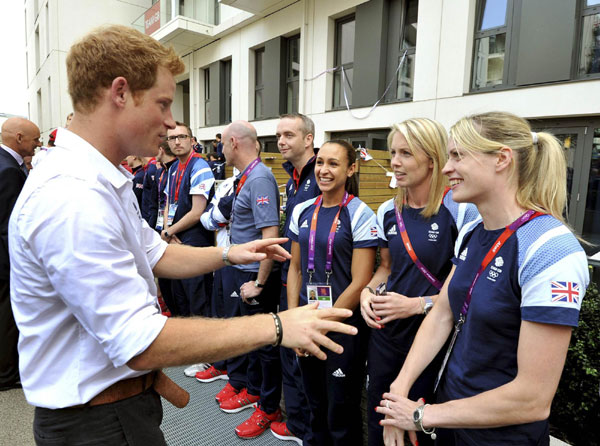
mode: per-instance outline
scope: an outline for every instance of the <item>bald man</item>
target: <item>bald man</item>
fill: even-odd
[[[27,168],[24,161],[25,157],[32,156],[40,141],[40,129],[32,122],[23,118],[16,117],[7,119],[3,124],[1,130],[3,143],[0,147],[0,340],[0,391],[20,387],[17,346],[18,333],[13,316],[10,301],[8,238],[8,224],[10,215],[27,177]]]
[[[231,219],[231,243],[238,244],[262,238],[278,237],[279,227],[279,193],[277,183],[269,168],[264,165],[257,156],[257,134],[253,126],[245,121],[236,121],[226,127],[223,133],[223,153],[228,164],[231,164],[241,172],[237,179]],[[279,347],[265,346],[248,354],[248,364],[245,384],[236,378],[237,370],[228,362],[229,383],[238,393],[228,400],[220,403],[221,410],[225,412],[235,412],[248,408],[254,408],[252,415],[244,422],[236,427],[235,432],[240,438],[252,438],[262,434],[272,421],[280,421],[281,413],[279,406],[281,394],[281,367],[279,355]],[[234,289],[240,297],[240,311],[243,316],[277,311],[281,284],[279,271],[274,271],[274,260],[266,259],[252,264],[234,266]]]

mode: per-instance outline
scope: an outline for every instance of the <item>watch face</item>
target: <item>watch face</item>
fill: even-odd
[[[420,412],[418,407],[413,413],[413,420],[415,423],[419,421],[420,417]]]

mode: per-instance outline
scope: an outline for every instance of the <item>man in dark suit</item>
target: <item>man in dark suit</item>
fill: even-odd
[[[13,316],[10,300],[8,237],[8,222],[12,210],[26,179],[27,171],[23,158],[29,156],[33,156],[35,148],[39,145],[40,131],[36,124],[26,119],[15,117],[5,121],[1,127],[2,141],[0,148],[0,340],[0,390],[6,390],[20,386],[20,381],[18,367],[18,354],[17,350],[18,332]]]

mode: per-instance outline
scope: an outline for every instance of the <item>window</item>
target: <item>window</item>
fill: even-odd
[[[221,60],[213,62],[208,67],[203,70],[204,74],[204,104],[205,118],[204,122],[205,126],[215,126],[225,124],[231,122],[232,116],[231,76],[231,59],[229,60]]]
[[[264,84],[263,67],[264,63],[265,47],[255,50],[255,100],[254,115],[255,119],[263,118],[264,116],[263,98],[264,88]]]
[[[505,83],[505,62],[507,35],[509,28],[507,21],[508,0],[485,0],[480,2],[476,23],[475,43],[472,85],[472,89],[480,89]]]
[[[205,125],[209,125],[211,121],[210,116],[210,98],[211,100],[210,91],[210,68],[203,69],[204,77],[204,103],[205,121]]]
[[[47,90],[48,88],[47,98],[48,112],[47,110],[48,122],[51,127],[53,121],[52,116],[52,83],[50,75],[47,79]]]
[[[299,86],[300,64],[300,36],[298,35],[287,39],[286,44],[286,113],[298,113]]]
[[[222,100],[221,115],[220,124],[230,123],[232,119],[232,107],[231,84],[231,77],[232,61],[230,60],[220,62],[222,63],[222,80],[221,84]]]
[[[38,126],[40,129],[44,129],[43,120],[43,110],[42,105],[43,107],[42,96],[42,91],[40,87],[37,92],[37,117],[38,123],[37,121]]]
[[[335,66],[341,68],[334,73],[334,84],[333,89],[334,93],[333,102],[333,108],[337,108],[345,106],[345,97],[347,98],[348,104],[352,104],[352,85],[354,61],[355,20],[355,16],[351,15],[335,21]]]
[[[40,35],[39,30],[39,25],[38,25],[35,30],[35,52],[36,72],[40,69],[41,65]]]
[[[555,135],[562,143],[567,159],[567,206],[565,217],[570,226],[585,240],[595,245],[593,246],[582,245],[589,255],[598,251],[597,245],[600,244],[600,119],[567,119],[554,121],[532,121],[532,127],[537,131],[546,131]]]
[[[578,74],[581,77],[586,77],[591,74],[595,74],[600,73],[600,0],[584,0],[582,7],[581,32],[581,45],[579,57]]]
[[[578,2],[559,0],[477,0],[473,49],[473,59],[471,83],[471,91],[482,91],[563,81],[573,79],[577,60],[577,53],[573,50],[576,46]],[[592,9],[586,8],[591,13]]]
[[[48,3],[46,3],[45,8],[45,15],[46,37],[46,56],[49,56],[50,54],[51,47],[50,42],[50,22],[49,11],[49,7]]]
[[[406,99],[411,99],[413,95],[414,67],[417,32],[418,0],[408,0],[402,5],[403,19],[402,17],[403,28],[402,37],[400,43],[400,50],[397,57],[397,65],[399,65],[405,52],[406,52],[406,58],[397,76],[395,99],[399,100]]]

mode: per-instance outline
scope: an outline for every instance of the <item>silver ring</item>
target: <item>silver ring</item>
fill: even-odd
[[[390,409],[389,400],[386,400],[386,408],[389,409]]]
[[[307,352],[305,352],[304,355],[304,357],[308,357],[311,355]]]

